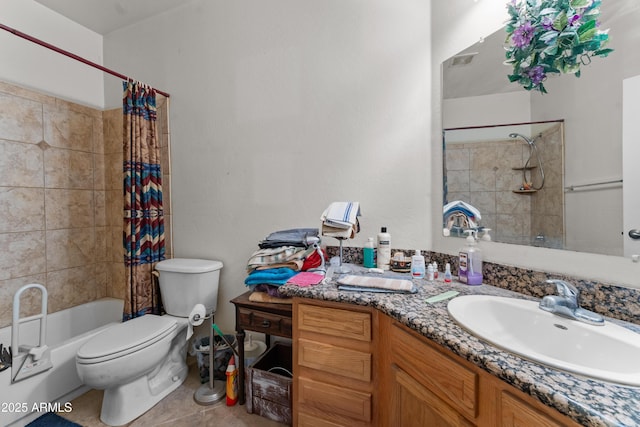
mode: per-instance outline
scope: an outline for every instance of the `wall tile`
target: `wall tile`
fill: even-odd
[[[44,229],[44,190],[40,188],[0,187],[0,233],[11,232],[36,231]]]
[[[94,213],[93,190],[46,189],[45,194],[46,211],[47,213],[46,220],[47,230],[51,230],[67,228],[77,228],[92,227],[94,224]]]
[[[48,230],[46,234],[47,244],[46,256],[47,262],[47,266],[49,271],[81,266],[92,263],[95,258],[95,230],[92,228],[77,228],[73,229]]]
[[[105,157],[103,153],[97,153],[93,155],[94,174],[93,179],[93,188],[99,190],[106,190],[106,183],[105,174],[106,176]]]
[[[104,154],[122,153],[123,149],[123,116],[122,109],[114,109],[112,110],[104,111],[103,116],[103,126],[104,148]]]
[[[54,148],[52,147],[45,151],[45,187],[51,188],[93,189],[93,155],[90,153]]]
[[[93,192],[94,202],[94,224],[96,227],[107,226],[106,195],[106,191],[99,191],[97,190]]]
[[[4,280],[33,275],[45,272],[46,268],[45,247],[45,233],[42,231],[32,231],[34,232],[0,233],[0,248],[2,248],[3,255],[0,259],[0,280]]]
[[[44,106],[44,138],[47,143],[53,147],[69,149],[88,152],[93,152],[93,119],[91,116],[64,108],[49,106]]]
[[[108,248],[110,248],[110,244],[108,242],[110,235],[109,227],[96,227],[95,230],[96,234],[96,238],[95,253],[96,253],[95,260],[97,262],[104,262],[108,261]]]
[[[92,147],[94,153],[104,154],[104,131],[103,116],[101,113],[99,118],[93,118],[93,130],[92,132],[93,136],[93,142]]]
[[[43,151],[39,146],[31,144],[13,142],[0,139],[0,186],[41,187],[44,185],[44,156]]]
[[[105,192],[106,200],[106,225],[114,226],[122,228],[123,222],[123,210],[124,208],[123,193],[122,189],[118,190],[108,190]]]
[[[123,185],[123,153],[112,153],[110,154],[105,154],[104,163],[105,161],[105,188],[108,190],[118,190],[122,193]]]
[[[99,262],[95,264],[95,280],[96,298],[101,298],[109,296],[107,289],[107,285],[109,278],[109,263],[105,262]]]
[[[30,100],[0,93],[0,139],[36,144],[43,139],[42,104]]]
[[[124,263],[122,262],[111,262],[109,272],[110,278],[107,285],[108,296],[115,298],[125,299],[126,278]]]
[[[54,271],[47,273],[47,287],[49,291],[49,302],[51,306],[50,312],[58,311],[62,309],[88,302],[94,300],[96,295],[95,284],[95,266],[92,264],[61,270]]]

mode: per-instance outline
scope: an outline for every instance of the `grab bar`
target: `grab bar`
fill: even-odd
[[[565,191],[573,191],[580,188],[595,186],[605,185],[622,183],[623,181],[622,179],[619,179],[615,180],[605,181],[587,184],[573,185],[565,187]]]
[[[28,284],[19,289],[14,296],[13,302],[12,325],[12,347],[11,347],[14,359],[19,353],[19,324],[34,320],[39,320],[40,331],[38,347],[44,346],[46,341],[46,327],[47,305],[47,290],[42,284]],[[31,288],[35,288],[41,290],[41,313],[36,315],[20,318],[20,298],[23,292]]]

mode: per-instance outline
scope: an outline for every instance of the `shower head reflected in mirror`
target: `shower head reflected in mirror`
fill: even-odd
[[[541,158],[535,142],[538,137],[542,136],[542,133],[533,138],[529,138],[524,135],[517,133],[510,133],[509,136],[511,138],[522,138],[527,144],[529,148],[529,156],[524,166],[523,171],[523,178],[524,182],[532,182],[531,173],[527,176],[527,172],[529,172],[536,167],[538,168],[540,177],[540,184],[536,186],[534,185],[531,187],[535,190],[541,190],[544,186],[545,178],[543,166]],[[537,165],[532,165],[532,159],[534,152],[537,160]]]

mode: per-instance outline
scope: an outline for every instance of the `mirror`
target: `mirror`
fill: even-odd
[[[541,216],[535,208],[531,208],[530,231],[519,234],[502,226],[498,219],[512,214],[537,197],[531,192],[528,202],[523,202],[526,196],[522,195],[512,203],[495,203],[495,211],[482,216],[479,226],[498,229],[490,231],[493,241],[527,245],[534,245],[601,254],[622,256],[626,231],[623,224],[622,173],[622,116],[623,80],[640,74],[640,52],[636,49],[640,42],[640,2],[633,0],[609,0],[601,6],[601,28],[609,28],[610,42],[608,46],[615,50],[606,58],[594,58],[590,64],[583,66],[580,79],[572,75],[551,76],[544,82],[549,93],[528,92],[515,83],[509,83],[507,76],[511,70],[504,62],[505,30],[501,29],[442,63],[443,87],[442,112],[444,135],[445,188],[443,192],[443,202],[450,202],[459,195],[452,191],[452,155],[454,140],[461,138],[457,133],[463,130],[476,136],[464,137],[477,143],[485,138],[485,133],[500,132],[500,137],[492,143],[498,145],[495,158],[503,172],[496,178],[511,186],[510,191],[519,189],[525,180],[521,175],[515,183],[519,171],[505,171],[503,161],[510,157],[515,138],[508,138],[509,133],[519,133],[530,139],[548,130],[538,128],[544,123],[560,121],[559,142],[563,147],[557,154],[558,183],[562,195],[552,197],[561,205],[553,211],[563,217],[552,223],[551,216]],[[543,160],[546,181],[551,174],[547,160]],[[519,138],[524,157],[529,155],[523,138]],[[508,124],[520,124],[524,129],[512,131]],[[550,229],[557,230],[560,225],[562,236],[551,235]],[[443,230],[448,226],[443,214]],[[476,194],[474,202],[482,205]]]

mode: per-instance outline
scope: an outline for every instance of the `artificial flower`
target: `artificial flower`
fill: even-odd
[[[511,0],[506,4],[510,17],[506,27],[507,36],[506,59],[505,63],[513,67],[513,72],[508,76],[511,82],[519,82],[526,90],[536,90],[547,93],[543,83],[549,75],[568,73],[580,77],[580,67],[589,63],[594,56],[605,57],[614,50],[604,47],[608,42],[608,30],[600,30],[598,20],[601,0]]]

